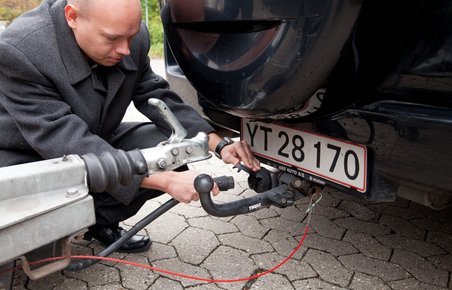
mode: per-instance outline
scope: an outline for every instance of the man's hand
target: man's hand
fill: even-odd
[[[222,160],[226,163],[235,165],[241,162],[253,171],[256,171],[260,169],[260,162],[252,155],[250,147],[245,141],[237,141],[230,145],[225,146],[221,151],[220,156],[221,154]]]
[[[200,174],[194,171],[189,170],[187,171],[177,172],[173,171],[169,171],[151,175],[143,179],[141,187],[160,190],[169,194],[175,199],[180,202],[184,203],[188,203],[199,200],[199,193],[195,190],[194,185],[194,179]],[[220,192],[218,187],[215,183],[212,191],[213,195],[217,195]]]
[[[260,169],[260,163],[253,155],[250,148],[249,144],[244,141],[238,141],[226,146],[221,150],[220,154],[222,159],[225,163],[230,164],[236,165],[242,162],[249,168],[253,171],[256,171]],[[209,133],[209,147],[211,151],[214,151],[217,145],[221,141],[221,137],[214,133]]]

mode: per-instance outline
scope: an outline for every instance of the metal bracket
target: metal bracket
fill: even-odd
[[[149,105],[155,106],[162,117],[172,129],[172,133],[168,140],[161,143],[161,144],[165,144],[176,143],[180,142],[186,137],[187,133],[186,129],[182,126],[178,120],[172,112],[163,101],[155,98],[151,98],[147,101]]]
[[[70,264],[71,260],[71,239],[76,235],[72,235],[61,239],[55,242],[54,255],[57,256],[67,257],[40,267],[36,269],[31,270],[30,263],[24,255],[20,257],[21,262],[21,266],[24,272],[30,279],[35,280],[39,279],[51,274],[62,270],[66,268]],[[61,251],[61,253],[57,252]]]

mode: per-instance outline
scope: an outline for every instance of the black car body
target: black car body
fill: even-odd
[[[167,73],[171,85],[183,96],[190,97],[185,85],[185,77],[197,91],[191,93],[207,118],[220,127],[242,133],[241,138],[249,141],[261,161],[282,170],[315,182],[375,201],[392,201],[401,196],[435,208],[442,208],[452,201],[452,155],[449,151],[452,143],[452,1],[446,0],[432,1],[282,0],[161,0],[161,13],[167,41],[166,55]]]

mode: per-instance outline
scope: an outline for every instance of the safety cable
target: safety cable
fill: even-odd
[[[125,265],[129,265],[135,267],[142,268],[178,277],[210,283],[232,283],[253,280],[271,273],[275,271],[290,260],[302,246],[309,231],[309,227],[312,211],[315,205],[319,202],[322,197],[321,193],[314,193],[311,197],[306,213],[308,213],[306,226],[303,234],[297,245],[286,258],[281,261],[275,266],[263,272],[247,277],[227,279],[209,279],[207,278],[189,275],[155,267],[148,265],[125,260],[107,257],[80,255],[73,255],[69,257],[78,260],[88,260],[93,259],[120,263]],[[36,265],[68,258],[64,256],[60,256],[58,257],[52,257],[30,262],[30,265]],[[17,267],[0,272],[0,276],[9,272],[21,269],[21,265]]]

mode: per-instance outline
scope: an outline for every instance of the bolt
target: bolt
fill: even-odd
[[[158,167],[162,169],[165,169],[166,167],[166,161],[163,159],[159,159],[157,163]]]
[[[171,152],[173,156],[177,156],[179,154],[179,150],[177,148],[173,148],[171,151]]]
[[[79,193],[78,189],[74,188],[69,188],[71,189],[68,189],[66,193],[66,197],[71,197],[69,198],[75,197],[79,195]]]
[[[299,189],[302,185],[302,180],[301,180],[297,178],[298,179],[293,179],[292,182],[292,186],[297,189]]]
[[[189,154],[191,154],[193,151],[192,147],[188,146],[186,149],[186,153]]]

